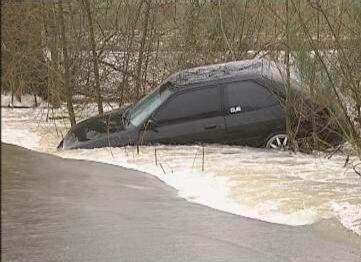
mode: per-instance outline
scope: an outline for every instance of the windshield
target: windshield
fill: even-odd
[[[144,122],[154,111],[157,107],[161,105],[161,103],[167,99],[171,93],[171,91],[167,88],[170,84],[163,84],[163,85],[156,89],[152,92],[138,101],[135,105],[130,108],[129,115],[129,120],[133,126],[138,126]]]

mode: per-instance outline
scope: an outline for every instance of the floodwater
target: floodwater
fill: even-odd
[[[361,250],[355,246],[358,242],[336,241],[332,238],[325,239],[309,227],[294,227],[272,224],[229,214],[199,205],[193,204],[178,197],[176,191],[150,175],[110,165],[106,165],[94,162],[63,159],[13,146],[2,144],[2,190],[1,194],[2,210],[2,261],[196,261],[235,261],[284,262],[288,261],[303,262],[341,261],[358,262],[361,254]]]
[[[179,190],[180,195],[191,201],[203,204],[232,213],[265,221],[296,226],[315,223],[324,219],[335,218],[347,228],[361,236],[361,178],[349,167],[344,167],[344,157],[336,156],[330,160],[322,156],[318,157],[287,152],[268,152],[260,149],[220,146],[205,146],[204,151],[204,168],[203,164],[202,147],[196,146],[158,146],[157,148],[151,147],[140,147],[139,155],[134,147],[122,148],[65,151],[57,153],[60,157],[85,159],[126,166],[153,174]],[[157,166],[155,162],[157,157]]]
[[[44,116],[40,110],[14,110],[4,109],[2,113],[2,141],[17,144],[40,151],[55,154],[65,158],[83,159],[108,163],[115,165],[124,166],[147,172],[156,176],[178,190],[178,195],[188,200],[239,215],[276,223],[296,226],[320,222],[326,219],[334,219],[340,223],[358,237],[361,238],[361,179],[352,169],[352,163],[356,163],[357,159],[351,156],[349,164],[345,165],[346,155],[336,154],[330,160],[324,154],[315,154],[311,155],[269,151],[249,148],[215,145],[204,147],[204,165],[201,146],[175,146],[141,147],[138,155],[136,148],[109,148],[89,150],[77,150],[56,152],[55,148],[60,139],[59,131],[65,132],[67,128],[61,121],[55,122],[45,122],[43,117],[39,117],[37,122],[33,120],[33,115]],[[58,133],[55,132],[54,125],[59,127]]]

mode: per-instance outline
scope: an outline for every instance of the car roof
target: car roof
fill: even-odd
[[[250,79],[258,80],[262,82],[271,82],[275,84],[272,86],[284,86],[284,82],[282,76],[284,69],[280,66],[273,62],[265,59],[251,59],[249,60],[234,61],[226,63],[203,66],[183,70],[169,76],[166,81],[172,84],[172,86],[180,88],[185,87],[189,87],[201,84],[213,84],[241,80],[252,80]],[[292,89],[300,89],[300,83],[294,75],[291,75],[291,85]]]

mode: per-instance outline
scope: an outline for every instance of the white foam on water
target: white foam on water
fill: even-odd
[[[343,225],[344,226],[357,234],[361,236],[361,205],[360,203],[356,204],[352,204],[348,202],[337,202],[335,201],[331,206],[336,216]]]
[[[35,149],[39,146],[40,137],[35,134],[34,133],[27,130],[22,130],[20,133],[19,130],[13,129],[3,129],[1,133],[1,141],[5,143],[7,143],[19,145],[29,149]]]
[[[357,211],[361,205],[361,180],[349,170],[342,169],[342,159],[329,160],[321,159],[308,155],[273,152],[247,148],[220,146],[206,146],[205,172],[201,171],[200,154],[195,158],[196,152],[201,150],[196,146],[159,146],[157,150],[158,165],[155,165],[154,147],[141,147],[139,156],[133,147],[123,148],[61,151],[56,154],[62,157],[89,160],[122,166],[153,174],[169,185],[178,190],[178,195],[190,201],[235,214],[270,222],[295,226],[315,223],[323,219],[335,217],[346,227],[361,235],[361,214]]]
[[[44,152],[49,152],[65,158],[89,160],[127,167],[152,174],[177,190],[179,196],[190,201],[235,214],[270,222],[295,226],[315,223],[323,219],[336,218],[347,228],[361,236],[361,179],[355,174],[350,166],[344,168],[345,155],[336,155],[329,160],[321,155],[294,154],[289,152],[278,152],[242,147],[214,145],[205,147],[204,171],[202,171],[202,148],[198,146],[157,146],[157,166],[155,162],[155,147],[141,147],[139,156],[134,147],[81,150],[57,151],[53,150],[61,138],[54,135],[54,130],[50,124],[38,123],[31,118],[34,114],[40,115],[39,111],[18,109],[14,110],[2,109],[2,141],[7,142]],[[61,122],[56,124],[61,127]],[[357,159],[350,159],[351,162]]]

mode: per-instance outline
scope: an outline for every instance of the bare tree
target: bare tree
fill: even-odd
[[[67,107],[71,126],[74,126],[76,123],[74,111],[73,104],[72,100],[73,92],[71,84],[70,65],[70,59],[68,55],[68,48],[66,34],[66,29],[64,19],[64,15],[63,2],[64,1],[60,0],[58,2],[58,8],[60,28],[62,45],[63,58],[64,70],[64,85],[66,97]]]
[[[98,56],[96,48],[96,42],[94,32],[93,19],[89,0],[83,0],[82,2],[85,8],[89,29],[90,39],[89,39],[91,47],[92,55],[93,68],[95,80],[95,87],[97,102],[99,115],[103,113],[102,97],[101,92],[98,61]]]
[[[145,46],[148,34],[148,32],[149,28],[148,28],[151,6],[151,0],[145,0],[144,21],[142,30],[142,34],[140,42],[140,47],[138,53],[138,59],[136,67],[136,76],[135,95],[135,99],[138,99],[140,96],[140,92],[142,81],[142,74],[141,76],[142,71],[142,67],[144,58]]]

